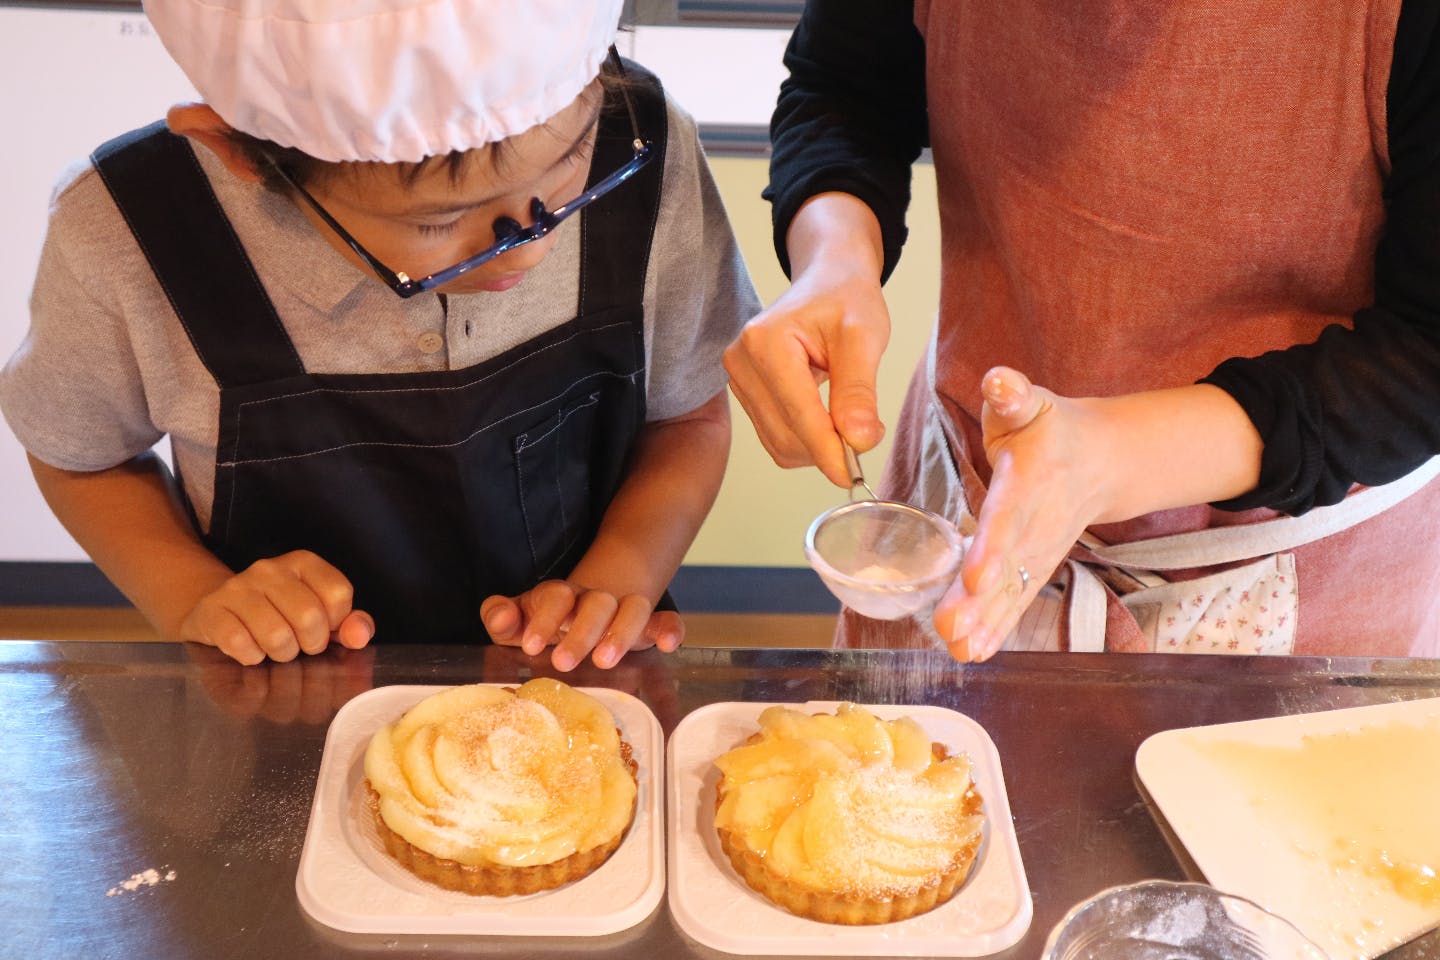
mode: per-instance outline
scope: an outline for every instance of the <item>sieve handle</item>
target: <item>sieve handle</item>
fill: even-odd
[[[856,487],[863,488],[869,499],[874,500],[878,499],[866,481],[857,453],[849,443],[842,438],[842,445],[844,453],[846,468],[851,481],[851,499],[854,500],[854,492]]]

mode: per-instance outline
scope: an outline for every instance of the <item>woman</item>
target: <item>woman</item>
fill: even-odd
[[[727,352],[733,388],[779,464],[814,463],[845,484],[840,436],[864,451],[881,439],[873,382],[889,326],[880,286],[900,253],[910,165],[927,142],[933,151],[940,199],[943,262],[940,321],[902,412],[885,491],[979,523],[960,578],[937,608],[934,625],[958,658],[983,660],[1005,643],[1079,649],[1440,655],[1440,484],[1430,482],[1440,444],[1440,36],[1434,5],[1396,0],[1343,8],[1320,4],[1082,5],[811,0],[786,54],[789,70],[772,126],[776,244],[794,283]],[[919,630],[846,620],[839,643],[919,644]],[[814,386],[829,377],[828,411]]]

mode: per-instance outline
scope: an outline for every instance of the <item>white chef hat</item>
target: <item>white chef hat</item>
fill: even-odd
[[[235,129],[327,161],[418,161],[423,157],[479,147],[525,131],[559,113],[594,79],[616,34],[622,0],[145,0],[144,9],[162,42],[208,104]]]

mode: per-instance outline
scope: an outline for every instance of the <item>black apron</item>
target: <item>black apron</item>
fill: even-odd
[[[389,642],[486,641],[478,606],[490,594],[516,595],[545,579],[566,577],[589,546],[625,474],[629,452],[645,421],[644,280],[660,194],[666,136],[665,107],[658,80],[627,63],[640,128],[658,154],[638,175],[581,213],[582,247],[577,317],[482,364],[459,370],[400,374],[315,375],[307,373],[188,144],[159,123],[112,140],[92,157],[201,358],[220,386],[220,421],[211,527],[204,543],[234,570],[297,549],[309,549],[337,568],[354,585],[354,606],[375,616],[378,640]],[[610,103],[602,115],[592,165],[592,183],[631,158],[631,127],[623,103]]]

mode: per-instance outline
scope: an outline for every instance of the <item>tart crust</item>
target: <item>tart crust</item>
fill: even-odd
[[[607,842],[550,863],[518,867],[494,864],[465,864],[433,855],[404,839],[386,824],[379,810],[379,796],[367,781],[368,803],[379,835],[389,855],[421,879],[448,890],[474,895],[495,896],[517,896],[549,890],[582,878],[601,866],[622,843],[633,823],[637,800],[633,800],[625,828]],[[631,747],[623,738],[620,742],[620,758],[638,784],[638,766]]]

